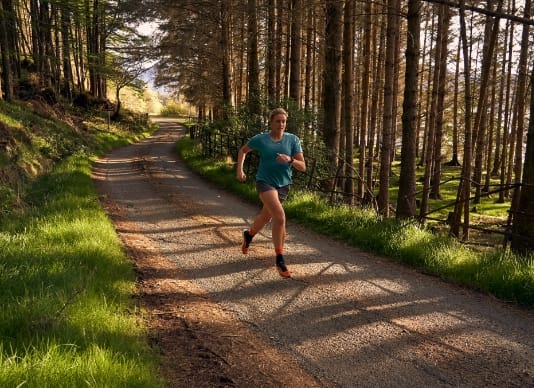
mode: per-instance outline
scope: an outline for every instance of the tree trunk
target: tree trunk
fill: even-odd
[[[364,19],[363,45],[362,54],[363,58],[361,82],[360,105],[360,122],[359,145],[358,181],[357,190],[358,202],[363,203],[365,194],[365,168],[367,161],[367,155],[366,148],[368,144],[368,126],[369,88],[371,76],[371,50],[372,28],[372,22],[371,17],[373,6],[372,2],[369,1],[364,4],[364,13],[366,16]]]
[[[527,63],[529,48],[529,25],[524,24],[522,34],[521,49],[518,68],[518,79],[516,112],[515,117],[517,117],[516,141],[515,145],[514,176],[514,181],[517,185],[521,182],[522,168],[524,133],[524,124],[526,93],[527,82],[528,78],[527,73]],[[514,218],[519,212],[519,203],[521,194],[521,190],[518,186],[514,191],[512,198],[511,208],[510,212]],[[526,0],[524,14],[525,19],[530,19],[530,14],[531,0]]]
[[[369,116],[368,156],[366,162],[366,188],[364,196],[364,203],[369,204],[374,203],[374,166],[375,156],[379,152],[375,152],[376,136],[379,130],[378,121],[378,115],[380,104],[380,97],[384,95],[381,92],[383,85],[382,73],[385,47],[385,31],[386,18],[382,16],[380,29],[376,28],[373,37],[374,42],[378,39],[378,47],[373,58],[374,80],[375,86],[372,91],[371,104]],[[381,12],[380,8],[377,12]]]
[[[78,91],[83,94],[86,90],[86,77],[85,79],[86,69],[85,64],[83,58],[83,34],[81,24],[78,20],[75,20],[75,36],[72,42],[76,45],[73,49],[73,54],[77,80],[78,86]]]
[[[306,21],[306,44],[305,67],[304,97],[304,108],[305,112],[311,112],[314,103],[313,90],[314,79],[313,74],[313,64],[315,45],[315,24],[314,7],[308,6]],[[307,129],[310,125],[306,125]]]
[[[51,76],[50,85],[59,96],[62,86],[61,82],[62,76],[62,58],[60,38],[60,22],[59,9],[57,5],[52,4],[51,9],[51,18],[50,22],[52,27],[51,32],[53,39],[50,40],[48,53],[51,57]]]
[[[258,48],[258,42],[257,37],[258,33],[257,20],[257,0],[248,0],[247,5],[247,10],[248,28],[247,32],[248,50],[248,100],[249,110],[252,115],[260,116],[262,112],[261,107],[261,101],[259,77]]]
[[[232,106],[232,81],[231,66],[230,43],[230,25],[229,20],[230,16],[229,9],[229,0],[221,0],[221,11],[220,15],[221,21],[221,40],[222,62],[222,103],[224,111],[224,117],[226,118],[228,114],[228,110],[230,110]]]
[[[301,106],[302,84],[301,79],[301,62],[302,40],[301,36],[302,34],[302,0],[291,0],[292,5],[291,10],[291,47],[290,70],[289,92],[289,96],[294,102],[299,110]]]
[[[86,28],[87,62],[87,66],[89,82],[89,91],[93,96],[97,96],[98,91],[97,80],[97,59],[96,61],[97,50],[96,27],[94,23],[94,19],[92,17],[92,13],[97,11],[93,8],[92,10],[90,0],[84,0],[86,24]]]
[[[106,41],[107,31],[106,6],[107,2],[100,0],[95,0],[95,12],[98,12],[98,32],[96,38],[98,41],[98,66],[97,70],[98,90],[98,97],[102,99],[107,99],[107,81],[105,71],[104,71],[106,63]]]
[[[63,85],[62,87],[64,96],[71,100],[72,100],[72,93],[74,86],[74,81],[71,62],[71,36],[70,32],[71,18],[71,10],[65,4],[61,10],[61,25],[62,47],[63,80]]]
[[[434,143],[428,147],[433,147],[432,178],[430,196],[431,198],[441,200],[442,198],[440,190],[441,178],[442,151],[443,131],[443,118],[445,107],[445,101],[447,74],[448,52],[448,33],[451,15],[448,7],[443,7],[440,12],[441,18],[438,28],[439,28],[437,50],[440,50],[439,59],[440,62],[438,66],[439,70],[437,80],[438,84],[436,85],[437,89],[435,119],[435,132]]]
[[[285,30],[281,37],[285,37],[285,44],[283,47],[284,54],[282,59],[283,67],[282,95],[282,99],[286,100],[289,96],[289,92],[290,72],[291,66],[290,62],[291,58],[291,23],[286,22],[284,25]],[[288,0],[286,6],[287,4],[287,8],[284,13],[291,16],[291,8],[292,4],[290,0]]]
[[[507,182],[507,173],[509,156],[508,152],[512,137],[511,134],[510,119],[511,103],[510,105],[511,93],[512,63],[513,57],[514,23],[510,23],[510,27],[508,37],[508,55],[506,77],[506,101],[504,115],[504,122],[502,142],[501,164],[500,177],[501,190],[499,193],[498,203],[504,203],[505,199],[508,195],[509,191],[504,189],[509,182]]]
[[[483,54],[481,79],[478,103],[475,119],[474,128],[474,137],[473,141],[475,157],[475,162],[473,174],[473,178],[475,186],[475,194],[474,203],[479,203],[482,190],[482,172],[484,152],[486,151],[485,144],[487,143],[486,134],[487,123],[486,119],[488,106],[487,102],[488,94],[488,87],[492,64],[493,54],[498,36],[500,18],[492,19],[488,15],[485,30],[485,35],[490,40],[485,40]],[[493,6],[492,1],[488,1],[488,9],[491,10]],[[502,7],[502,0],[498,4],[498,12]]]
[[[494,155],[493,151],[495,146],[495,153],[498,153],[499,144],[493,139],[496,131],[498,135],[498,130],[496,130],[496,122],[498,122],[498,117],[496,121],[496,108],[498,79],[497,78],[497,52],[495,49],[493,56],[493,65],[491,85],[491,92],[490,109],[488,121],[489,132],[488,135],[488,140],[486,146],[486,155],[487,153],[485,169],[486,172],[484,185],[482,190],[486,193],[490,193],[491,179],[491,166],[493,161]]]
[[[471,180],[472,134],[472,118],[471,116],[472,102],[470,68],[470,60],[465,18],[465,5],[464,0],[460,0],[460,30],[462,45],[464,68],[465,96],[465,115],[464,156],[461,179],[458,189],[456,202],[454,212],[450,221],[451,225],[451,235],[459,237],[460,231],[462,212],[464,215],[463,232],[462,239],[466,242],[469,238],[469,205],[469,201],[471,186]]]
[[[519,199],[517,209],[514,213],[514,221],[512,229],[512,236],[511,249],[516,253],[526,255],[530,252],[534,251],[534,88],[531,87],[530,106],[530,118],[527,137],[527,141],[525,158],[521,188],[517,190]],[[531,85],[534,81],[534,66],[530,78]]]
[[[406,58],[405,83],[402,123],[402,135],[401,166],[397,204],[396,218],[413,218],[416,214],[416,152],[418,92],[418,87],[420,24],[420,16],[421,0],[409,0],[407,18],[408,22]]]
[[[432,52],[435,51],[434,45],[434,41],[431,37],[427,39],[431,42],[430,43],[428,59],[428,63],[426,72],[428,75],[426,78],[426,89],[427,91],[424,105],[424,109],[421,109],[422,112],[425,112],[424,117],[424,124],[422,140],[422,148],[420,154],[420,159],[419,166],[426,166],[426,159],[428,140],[428,134],[431,121],[430,113],[432,110],[431,106],[432,102],[432,93],[428,92],[432,90],[433,80],[431,76],[433,71],[432,56]],[[432,7],[431,31],[435,31],[436,7]],[[438,66],[434,63],[434,67]]]
[[[348,1],[345,6],[343,42],[343,61],[345,70],[343,73],[343,89],[345,98],[343,100],[344,125],[345,141],[345,174],[346,178],[345,182],[344,191],[345,199],[346,203],[354,205],[354,116],[354,63],[354,1]]]
[[[281,101],[282,95],[282,89],[283,85],[282,80],[282,44],[283,28],[284,26],[282,18],[279,15],[285,14],[284,5],[284,0],[277,0],[276,9],[277,7],[277,16],[278,14],[276,25],[275,52],[275,92],[274,99],[278,105]]]
[[[121,106],[122,108],[122,103],[120,99],[120,92],[121,88],[118,86],[116,86],[115,94],[116,102],[115,108],[114,112],[111,119],[118,120],[120,116]]]
[[[496,127],[495,131],[496,135],[495,156],[493,162],[493,166],[490,175],[495,177],[499,176],[499,172],[502,160],[501,156],[502,152],[504,133],[504,124],[503,117],[505,110],[505,103],[504,99],[506,84],[506,68],[507,60],[503,60],[501,66],[499,80],[497,80],[497,76],[495,76],[496,80],[496,84],[499,83],[498,90],[498,109]],[[507,54],[507,39],[509,39],[509,32],[510,24],[509,20],[506,25],[503,47],[502,58],[506,58]],[[495,60],[495,67],[497,67],[497,60]],[[496,52],[496,56],[498,56],[499,52]]]
[[[422,122],[425,115],[421,114],[427,111],[426,107],[423,107],[422,103],[425,89],[425,79],[431,77],[426,77],[427,68],[430,68],[430,62],[427,66],[426,62],[427,54],[430,61],[431,56],[427,47],[427,42],[432,43],[432,39],[427,38],[430,32],[431,32],[428,26],[430,21],[433,21],[434,18],[427,15],[428,11],[431,7],[424,1],[422,5],[424,12],[420,11],[420,19],[425,15],[425,23],[423,28],[424,34],[422,39],[423,43],[422,51],[420,56],[421,63],[420,72],[421,76],[419,82],[419,102],[418,111],[421,112],[417,116],[416,158],[421,157],[422,147],[424,147],[424,129],[421,137]],[[425,118],[424,123],[428,122]],[[422,142],[423,146],[420,146]],[[421,163],[417,164],[421,166]]]
[[[14,10],[3,9],[2,1],[0,1],[0,42],[1,64],[2,79],[0,93],[0,100],[2,97],[2,92],[5,100],[9,102],[12,101],[13,97],[12,70],[9,54],[8,24],[7,23],[8,18],[7,13]]]
[[[447,166],[456,167],[460,166],[458,154],[459,152],[459,124],[458,117],[459,93],[460,63],[460,55],[461,41],[458,41],[455,59],[456,64],[455,69],[453,105],[453,123],[452,146],[452,156],[450,161],[445,164]]]
[[[323,99],[324,109],[324,139],[328,154],[328,162],[331,173],[336,173],[338,165],[340,132],[341,83],[341,54],[343,11],[343,2],[339,0],[326,0],[325,48],[324,87],[324,95]],[[329,184],[332,191],[335,182],[333,179]]]
[[[380,152],[380,164],[378,204],[378,209],[380,214],[385,217],[389,217],[389,180],[391,171],[392,139],[392,135],[394,132],[395,119],[394,114],[394,106],[395,98],[394,93],[396,80],[395,75],[397,49],[396,48],[397,37],[399,33],[399,21],[398,16],[400,9],[400,0],[388,0],[387,5],[386,55],[385,62],[384,103],[382,136],[382,140]]]
[[[268,23],[266,49],[267,51],[265,60],[266,62],[266,70],[267,100],[269,105],[269,109],[274,109],[278,102],[276,99],[276,50],[275,50],[277,38],[276,21],[277,0],[267,0],[268,16],[267,25]]]
[[[235,92],[236,90],[236,106],[240,108],[243,104],[243,96],[245,88],[244,83],[246,82],[245,77],[244,69],[247,67],[245,65],[246,61],[245,56],[247,51],[246,46],[247,39],[246,38],[246,21],[245,23],[246,15],[246,10],[244,6],[243,8],[241,18],[242,22],[240,28],[239,35],[237,41],[238,47],[237,49],[239,54],[237,59],[238,65],[237,63],[238,76],[234,77],[236,78]]]
[[[435,155],[438,149],[435,145],[438,141],[436,134],[438,127],[439,105],[440,81],[440,75],[446,71],[443,67],[443,41],[447,39],[446,36],[445,22],[446,6],[442,5],[437,5],[438,13],[438,27],[437,25],[438,34],[436,38],[434,67],[432,77],[432,84],[431,95],[428,115],[428,121],[426,127],[426,133],[424,145],[424,168],[423,186],[420,210],[420,218],[423,220],[428,211],[428,205],[432,183],[432,175],[434,171],[434,165],[438,159]]]

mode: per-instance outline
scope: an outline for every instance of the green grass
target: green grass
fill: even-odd
[[[135,278],[132,266],[109,219],[102,209],[91,179],[91,164],[97,154],[147,134],[142,132],[128,133],[117,129],[111,132],[106,131],[102,122],[96,120],[83,140],[64,129],[63,135],[77,145],[52,168],[30,179],[19,199],[22,204],[15,210],[5,211],[0,219],[0,293],[2,300],[0,307],[0,387],[76,387],[80,386],[117,387],[156,387],[164,385],[158,373],[157,357],[147,344],[142,315],[132,299],[135,288]],[[37,118],[20,112],[10,115],[11,131],[22,119],[47,126]],[[47,160],[30,142],[24,146],[37,159]]]
[[[441,199],[435,199],[429,198],[429,217],[435,219],[446,220],[449,212],[454,211],[454,203],[456,199],[460,175],[461,177],[461,167],[453,167],[443,165],[441,171],[441,182],[440,189]],[[499,193],[494,193],[488,196],[485,192],[481,194],[480,203],[471,205],[472,222],[475,224],[496,222],[505,223],[510,205],[509,199],[503,203],[497,203]],[[400,161],[395,161],[392,166],[392,176],[390,179],[390,203],[397,204],[398,183],[400,172]],[[419,167],[416,172],[417,177],[416,186],[416,192],[419,193],[418,198],[420,198],[423,190],[423,184],[422,179],[424,172],[424,168]],[[501,180],[492,178],[491,185],[498,185]],[[475,188],[473,186],[471,195],[474,196],[475,192]],[[497,187],[491,187],[490,190],[495,190]],[[358,162],[356,159],[355,163],[357,167]],[[376,194],[378,194],[378,188],[376,188]],[[451,205],[446,208],[445,205]]]
[[[293,190],[284,206],[288,217],[318,232],[372,252],[384,255],[405,264],[452,282],[490,293],[504,300],[526,305],[534,306],[534,253],[528,257],[516,257],[508,251],[496,249],[492,251],[478,252],[473,250],[444,234],[436,233],[413,222],[393,219],[383,219],[370,209],[351,208],[345,205],[332,206],[324,199],[313,193]],[[252,182],[244,184],[236,183],[235,172],[231,165],[220,161],[210,161],[202,155],[202,150],[199,144],[186,138],[179,142],[177,148],[182,158],[196,171],[225,188],[249,200],[258,201]]]

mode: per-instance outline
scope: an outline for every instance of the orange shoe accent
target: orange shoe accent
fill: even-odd
[[[287,269],[283,255],[280,252],[276,257],[276,261],[275,263],[277,270],[282,278],[289,278],[292,276],[291,275],[288,269]]]
[[[284,278],[291,278],[291,274],[285,265],[282,267],[278,265],[276,265],[276,268],[280,276]]]
[[[242,249],[242,253],[244,254],[248,254],[249,250],[249,247],[247,245],[245,240],[243,238]]]
[[[283,278],[291,278],[291,274],[288,270],[284,271],[279,267],[277,265],[276,269],[277,268],[279,275]]]

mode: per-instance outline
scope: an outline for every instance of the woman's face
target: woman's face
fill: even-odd
[[[284,131],[286,126],[286,122],[287,120],[286,115],[282,114],[276,114],[278,115],[273,116],[271,122],[271,128],[276,131]]]

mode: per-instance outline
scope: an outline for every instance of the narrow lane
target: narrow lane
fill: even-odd
[[[184,274],[205,290],[211,298],[275,346],[287,351],[306,369],[328,386],[353,387],[433,387],[446,386],[483,387],[487,386],[520,387],[534,386],[534,311],[505,304],[486,295],[449,284],[376,256],[322,237],[290,222],[288,226],[287,259],[294,278],[287,280],[281,279],[275,270],[269,230],[264,230],[254,241],[248,256],[240,253],[241,231],[251,220],[258,209],[204,181],[186,168],[176,155],[175,143],[185,130],[173,120],[160,120],[161,129],[153,136],[137,144],[115,151],[96,165],[95,174],[105,181],[106,194],[127,211],[128,218],[159,247],[161,253],[173,259]]]

